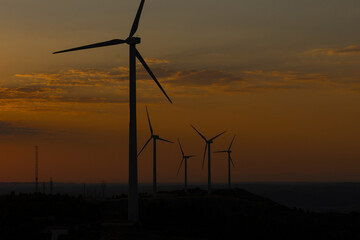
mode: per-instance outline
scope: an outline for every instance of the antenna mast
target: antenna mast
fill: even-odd
[[[35,146],[35,193],[38,193],[38,146]]]
[[[50,178],[50,195],[53,195],[53,180],[54,179]]]

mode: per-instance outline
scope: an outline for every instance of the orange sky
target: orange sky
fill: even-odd
[[[194,124],[205,136],[212,137],[226,129],[227,133],[217,139],[213,145],[213,150],[222,150],[228,146],[234,134],[233,157],[236,166],[233,170],[233,181],[360,181],[360,126],[360,100],[360,51],[358,26],[360,5],[359,1],[322,0],[297,2],[281,0],[239,1],[235,0],[215,1],[175,1],[155,0],[146,2],[137,35],[143,39],[138,48],[175,104],[169,104],[142,67],[138,64],[138,148],[142,147],[150,135],[145,112],[145,104],[149,109],[154,131],[162,137],[175,141],[179,137],[186,152],[198,156],[189,160],[189,182],[205,182],[207,174],[201,167],[204,144],[201,138],[189,127]],[[40,181],[50,180],[72,182],[127,182],[128,164],[128,46],[117,46],[52,56],[53,51],[127,36],[138,5],[137,1],[110,1],[101,2],[93,0],[50,2],[43,0],[30,1],[23,0],[13,1],[5,0],[1,9],[0,68],[0,181],[32,181],[34,177],[34,145],[40,145]],[[160,182],[181,182],[184,176],[175,174],[181,159],[179,146],[160,142],[158,146],[158,178]],[[152,178],[152,150],[149,145],[139,160],[139,182],[150,182]],[[217,182],[226,182],[226,155],[213,154],[213,179]]]

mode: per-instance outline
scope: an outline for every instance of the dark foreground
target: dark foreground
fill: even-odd
[[[127,216],[127,199],[119,197],[115,199],[99,200],[92,200],[62,195],[13,195],[0,197],[0,239],[4,240],[11,239],[52,239],[51,235],[66,233],[66,235],[59,235],[58,239],[102,239],[106,240],[125,239],[267,239],[271,238],[282,239],[360,239],[360,214],[354,212],[349,214],[331,213],[314,213],[285,207],[265,198],[260,197],[241,189],[227,190],[217,190],[210,196],[204,191],[197,189],[192,189],[188,194],[178,191],[160,193],[158,198],[154,199],[150,196],[144,195],[140,197],[140,222],[135,225],[128,224],[126,220]]]

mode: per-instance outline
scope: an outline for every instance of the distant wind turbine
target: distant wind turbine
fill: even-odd
[[[183,163],[184,162],[185,179],[185,194],[187,191],[187,160],[192,157],[194,157],[194,155],[185,155],[183,150],[179,139],[178,140],[179,145],[182,155],[182,159],[180,165],[178,169],[177,174],[178,175],[180,170]]]
[[[215,139],[226,132],[226,131],[223,132],[210,139],[206,139],[192,124],[191,126],[204,140],[206,144],[204,152],[203,159],[202,168],[204,167],[204,163],[207,150],[208,150],[208,193],[210,194],[212,189],[211,188],[211,144],[212,144],[214,139]]]
[[[235,134],[230,144],[228,149],[223,151],[217,151],[213,153],[227,153],[228,157],[228,188],[231,188],[231,176],[230,167],[231,169],[230,163],[230,161],[234,168],[235,167],[234,163],[231,157],[231,152],[232,154],[231,147],[235,138]]]
[[[121,39],[117,39],[83,46],[55,52],[54,54],[100,47],[122,44],[125,43],[129,45],[129,83],[129,105],[130,109],[129,130],[129,184],[128,207],[128,220],[131,222],[136,222],[139,220],[138,203],[138,180],[137,157],[137,136],[136,113],[136,58],[138,59],[169,101],[172,103],[170,99],[160,84],[135,46],[141,42],[140,37],[133,37],[137,30],[140,18],[145,1],[146,0],[141,0],[141,2],[131,29],[129,36],[125,40]]]
[[[157,140],[173,143],[173,142],[159,137],[159,135],[155,135],[153,132],[153,131],[149,115],[147,107],[146,106],[146,110],[149,126],[151,135],[150,137],[141,150],[138,154],[138,157],[151,140],[153,140],[153,196],[156,197],[157,191],[157,173],[156,168],[157,170],[156,163],[156,142]]]

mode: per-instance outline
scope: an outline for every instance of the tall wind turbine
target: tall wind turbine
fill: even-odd
[[[129,35],[125,40],[121,39],[115,39],[103,42],[78,47],[56,52],[54,54],[100,47],[122,44],[125,43],[129,45],[129,104],[130,108],[129,131],[129,184],[128,207],[128,220],[131,222],[136,222],[139,220],[138,205],[138,191],[137,148],[137,136],[136,113],[136,58],[138,59],[150,75],[161,90],[168,100],[172,103],[170,99],[160,84],[139,52],[136,48],[136,45],[140,43],[140,38],[134,36],[138,28],[138,26],[145,0],[142,0],[139,7]]]
[[[230,190],[231,186],[231,180],[230,163],[230,161],[233,166],[234,167],[235,167],[234,163],[231,157],[231,152],[232,154],[231,147],[235,138],[235,134],[227,150],[221,151],[217,151],[213,153],[227,153],[228,157],[228,187]]]
[[[153,131],[149,115],[147,107],[146,106],[146,110],[149,126],[151,135],[150,137],[141,150],[138,155],[139,156],[144,149],[151,140],[153,140],[153,196],[156,197],[157,191],[157,185],[156,160],[156,142],[157,140],[173,143],[173,142],[159,137],[159,135],[155,135],[153,132]]]
[[[190,126],[202,137],[206,144],[204,152],[203,159],[202,167],[204,167],[204,163],[207,150],[208,150],[208,193],[210,194],[212,189],[211,188],[211,144],[212,144],[214,139],[215,139],[226,132],[226,131],[223,132],[210,139],[206,139],[193,125]]]
[[[194,155],[185,155],[183,150],[179,139],[178,140],[179,145],[182,155],[182,159],[180,165],[178,169],[177,174],[178,175],[180,170],[183,163],[184,162],[185,178],[185,194],[187,191],[187,160],[192,157],[194,157]]]

